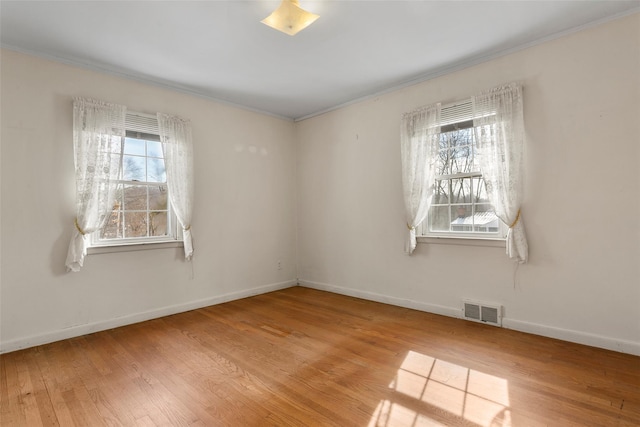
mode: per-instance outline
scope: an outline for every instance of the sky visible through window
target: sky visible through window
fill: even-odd
[[[166,183],[166,173],[163,156],[162,148],[160,142],[126,137],[123,156],[123,180],[128,181],[155,182],[161,182]]]

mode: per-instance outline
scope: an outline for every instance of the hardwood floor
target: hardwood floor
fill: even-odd
[[[503,426],[640,426],[640,358],[632,356],[299,287],[293,288],[11,353],[0,356],[1,426],[59,425],[64,426],[167,426],[172,425],[227,426],[415,426],[428,425]]]

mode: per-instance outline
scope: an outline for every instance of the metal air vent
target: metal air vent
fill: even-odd
[[[463,302],[463,319],[490,324],[496,326],[501,326],[502,316],[502,308],[500,305],[488,304],[475,301],[465,300]]]

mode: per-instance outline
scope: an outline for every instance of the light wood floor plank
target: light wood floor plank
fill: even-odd
[[[0,355],[0,425],[5,426],[343,426],[624,426],[640,426],[640,357],[633,356],[300,287],[293,288],[46,345]]]

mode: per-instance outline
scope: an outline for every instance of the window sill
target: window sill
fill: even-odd
[[[506,239],[479,239],[459,237],[433,237],[417,236],[417,243],[452,245],[476,246],[483,247],[495,247],[506,248]]]
[[[140,243],[126,244],[107,246],[95,246],[87,248],[88,255],[95,254],[124,252],[156,249],[175,248],[183,248],[183,241],[168,241],[166,242],[156,242]]]

